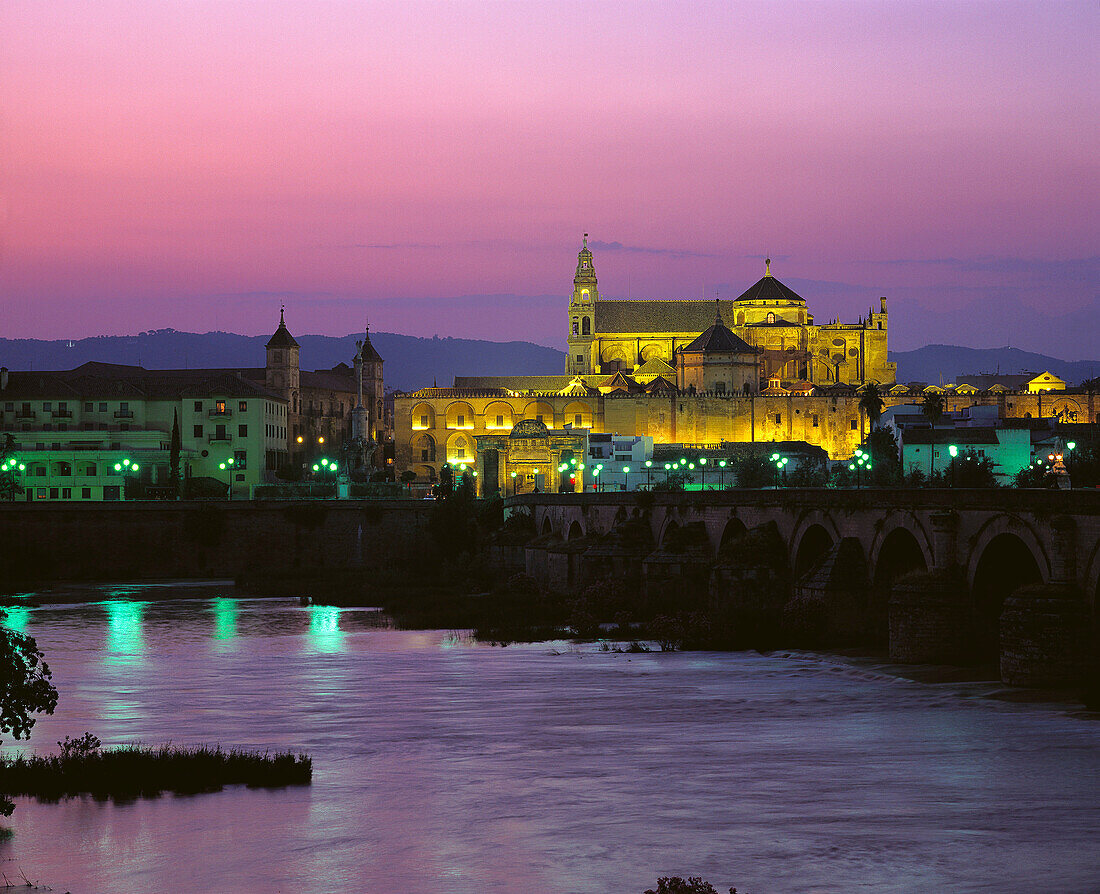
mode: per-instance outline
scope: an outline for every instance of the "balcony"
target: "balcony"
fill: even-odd
[[[51,413],[53,419],[71,419],[73,415],[71,411],[65,410],[56,410]]]
[[[231,434],[227,433],[215,433],[208,436],[208,443],[212,444],[217,443],[229,443],[232,439]]]
[[[36,412],[29,410],[23,410],[21,409],[16,411],[16,418],[22,420],[36,420]]]
[[[119,419],[128,419],[133,418],[133,412],[129,410],[119,410],[114,412],[114,418]]]
[[[208,413],[209,418],[228,418],[232,416],[232,410],[226,406],[222,408],[211,409]]]

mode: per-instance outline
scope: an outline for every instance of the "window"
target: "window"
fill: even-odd
[[[100,402],[98,406],[98,412],[107,412],[107,402]]]
[[[536,420],[540,423],[544,423],[544,418],[542,414],[537,414],[536,416]]]
[[[203,425],[193,425],[193,437],[200,440],[203,436]]]
[[[203,404],[201,400],[196,400],[198,401],[194,401],[193,408],[194,406],[194,412],[201,412]]]
[[[586,336],[591,334],[591,323],[590,318],[584,317],[582,320],[582,334]]]
[[[81,499],[91,499],[91,487],[85,487],[81,489]]]
[[[725,383],[723,382],[716,382],[715,385],[715,392],[718,394],[725,394],[726,390]]]
[[[42,500],[46,499],[48,491],[47,488],[41,487],[43,488],[37,488],[36,493],[36,499]]]
[[[576,414],[574,418],[574,423],[575,427],[582,427],[582,414]]]
[[[129,410],[128,402],[120,402],[119,407],[120,412],[128,412]]]
[[[457,417],[457,427],[463,427],[465,423],[464,415],[460,414]]]
[[[247,453],[243,450],[236,450],[234,453],[234,464],[237,469],[247,469]],[[242,478],[237,480],[243,480]]]
[[[583,355],[577,355],[576,358],[576,362],[579,363],[583,363]]]
[[[782,418],[781,414],[775,414],[775,423],[777,424],[781,424]]]
[[[72,499],[72,488],[61,488],[61,498],[67,500]]]
[[[14,412],[14,402],[9,401],[5,403],[5,412]]]
[[[96,467],[95,463],[88,463],[84,468],[84,473],[86,476],[93,477],[97,474]]]
[[[242,424],[238,426],[238,436],[242,438],[246,438],[248,429],[246,424]]]
[[[48,432],[53,430],[53,428],[52,423],[46,423],[42,426],[43,430]]]
[[[420,415],[420,428],[428,428],[428,415]]]
[[[215,413],[222,414],[226,413],[226,402],[223,400],[216,400]]]
[[[57,475],[60,477],[68,477],[72,475],[72,468],[70,464],[65,462],[58,462],[57,467]]]
[[[94,402],[84,402],[84,412],[93,412],[94,408]]]
[[[43,465],[36,465],[34,473],[36,477],[45,477],[46,473],[46,467]]]
[[[238,408],[240,412],[247,412],[247,401],[240,401]]]
[[[51,412],[52,406],[52,402],[44,402],[42,406],[43,412]]]
[[[56,486],[49,489],[49,493],[50,499],[55,500],[59,498],[59,490]]]
[[[815,428],[819,427],[819,418],[817,414],[814,414],[812,418],[812,426]]]
[[[767,323],[775,323],[776,317],[774,312],[768,312],[767,317]]]
[[[504,427],[504,417],[502,414],[496,416],[496,426],[501,428]]]
[[[579,324],[577,320],[574,320],[572,324],[572,332],[573,336],[579,336]]]
[[[57,411],[59,415],[64,415],[68,413],[67,402],[59,402]]]
[[[103,501],[118,501],[120,498],[120,486],[116,485],[112,485],[110,486],[104,486],[103,491]]]
[[[851,419],[850,426],[851,430],[857,430],[858,425],[857,424],[857,420],[853,419],[852,421]]]

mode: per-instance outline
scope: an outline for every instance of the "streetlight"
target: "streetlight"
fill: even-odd
[[[720,476],[720,489],[724,489],[724,470],[727,464],[726,460],[719,460]]]
[[[951,487],[955,488],[955,468],[954,461],[958,454],[958,448],[956,444],[951,444],[948,449],[951,460],[950,466],[951,470]]]
[[[707,458],[703,455],[698,461],[700,465],[701,479],[701,489],[705,491],[706,487],[705,475]]]
[[[647,475],[647,488],[651,488],[651,474],[652,460],[646,460],[645,464]]]
[[[628,477],[630,469],[628,465],[623,465],[624,481],[624,491],[629,491],[628,481]]]
[[[516,490],[517,484],[516,485],[517,477],[517,472],[513,471],[510,473],[513,485],[513,496],[517,495],[516,494]]]

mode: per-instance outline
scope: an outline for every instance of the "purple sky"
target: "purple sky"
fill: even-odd
[[[610,297],[732,297],[760,276],[765,252],[775,257],[774,273],[805,296],[818,319],[856,317],[878,294],[892,298],[892,348],[935,342],[1040,349],[1072,359],[1100,353],[1098,226],[1098,6],[1088,3],[437,3],[5,2],[0,9],[0,335],[70,337],[151,329],[270,331],[285,298],[293,331],[344,335],[368,318],[377,330],[561,343],[579,235],[591,232],[602,293]]]

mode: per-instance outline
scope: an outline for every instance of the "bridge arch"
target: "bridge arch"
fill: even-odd
[[[735,546],[736,542],[747,534],[747,526],[738,517],[732,517],[726,522],[721,535],[716,552],[716,555],[721,558],[729,553]]]
[[[807,526],[801,533],[797,541],[792,541],[792,567],[795,581],[799,579],[819,563],[840,539],[834,527],[832,533],[822,523],[814,523]]]
[[[665,546],[669,541],[670,537],[674,538],[678,533],[680,526],[679,522],[670,517],[666,519],[663,525],[657,542],[659,547]]]
[[[541,533],[543,535],[553,534],[553,527],[548,513],[543,518]]]
[[[981,656],[987,660],[994,660],[998,652],[1000,616],[1005,599],[1022,586],[1041,582],[1049,577],[1049,567],[1044,572],[1042,551],[1032,550],[1038,544],[1029,544],[1019,531],[1001,530],[990,534],[974,549],[970,582],[972,598],[975,640]]]
[[[973,589],[977,567],[988,545],[1001,534],[1007,533],[1016,536],[1033,558],[1038,569],[1042,581],[1049,580],[1050,562],[1048,555],[1042,544],[1042,539],[1032,527],[1016,515],[1000,514],[984,523],[970,541],[972,545],[965,564],[967,584]]]
[[[570,541],[584,537],[584,530],[579,520],[574,520],[570,523],[565,540]]]
[[[877,537],[872,547],[870,570],[871,585],[868,608],[868,624],[872,635],[877,641],[886,642],[889,638],[889,602],[894,584],[901,577],[911,572],[928,571],[933,565],[931,549],[926,535],[917,524],[906,520],[895,520],[893,528],[884,525],[885,536]]]
[[[787,544],[791,567],[795,572],[796,579],[799,574],[798,567],[799,554],[806,536],[812,529],[817,528],[829,536],[829,545],[821,551],[821,555],[842,539],[842,535],[837,525],[831,516],[826,512],[818,510],[810,510],[802,513],[796,521]],[[818,549],[820,544],[812,541],[806,545]],[[814,531],[812,536],[816,538],[820,537],[820,532]],[[815,562],[819,559],[820,554],[813,558]]]

